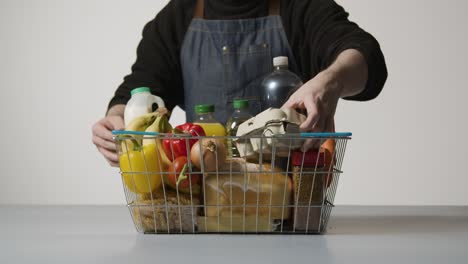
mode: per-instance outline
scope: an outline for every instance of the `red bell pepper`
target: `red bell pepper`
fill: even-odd
[[[201,126],[190,123],[185,123],[185,124],[177,126],[173,129],[172,134],[186,134],[191,137],[189,139],[182,137],[178,137],[172,136],[168,137],[163,140],[163,148],[166,155],[171,161],[179,157],[184,156],[188,157],[191,147],[198,141],[197,136],[205,136],[205,132]],[[188,140],[188,146],[186,145]]]

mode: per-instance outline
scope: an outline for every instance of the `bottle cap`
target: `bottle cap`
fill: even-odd
[[[195,106],[195,112],[198,114],[207,113],[211,113],[215,111],[215,109],[214,105],[210,104],[200,104]]]
[[[249,103],[248,100],[244,99],[235,99],[233,103],[234,109],[244,109],[249,107]]]
[[[288,66],[288,57],[284,56],[281,56],[273,58],[273,65],[274,67],[281,66]]]
[[[140,88],[136,88],[131,91],[131,94],[132,96],[139,93],[150,92],[150,88],[146,87],[138,87]]]

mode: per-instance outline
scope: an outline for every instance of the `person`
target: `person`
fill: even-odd
[[[259,86],[263,76],[272,71],[272,57],[287,56],[289,60],[289,68],[303,79],[304,84],[287,99],[284,106],[305,109],[308,119],[300,126],[303,131],[329,131],[333,125],[333,119],[339,99],[362,101],[374,99],[382,90],[387,77],[387,71],[384,58],[378,42],[374,37],[349,20],[347,12],[333,0],[172,0],[144,27],[142,37],[137,49],[137,57],[131,72],[117,89],[109,104],[106,116],[93,126],[93,142],[111,166],[118,166],[118,158],[111,134],[112,129],[124,129],[123,114],[132,89],[143,86],[150,87],[153,94],[163,98],[169,111],[177,105],[186,111],[187,122],[194,119],[194,105],[202,103],[215,103],[217,120],[225,122],[232,108],[232,99],[240,97],[259,97],[260,91]]]

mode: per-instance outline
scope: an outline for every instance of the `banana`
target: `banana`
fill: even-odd
[[[167,110],[166,112],[162,111],[158,111],[159,115],[156,119],[144,132],[149,132],[166,133],[172,130],[172,128],[168,121]],[[163,149],[162,142],[162,136],[155,136],[157,137],[143,139],[143,145],[155,144],[157,148],[160,155],[159,155],[161,159],[161,163],[163,167],[167,168],[171,165],[171,161],[167,157]]]
[[[160,114],[158,113],[160,112],[153,112],[138,117],[134,119],[127,125],[126,130],[129,131],[145,131],[150,125],[154,123],[154,122]]]
[[[138,117],[133,119],[127,126],[124,130],[131,131],[144,131],[152,124],[153,124],[160,114],[159,112],[153,112]],[[141,146],[141,137],[137,136],[125,136],[129,138],[121,141],[121,146],[122,152],[127,152],[125,151],[132,150],[135,146],[135,139]]]
[[[169,112],[165,107],[160,108],[154,112],[143,115],[138,117],[134,119],[127,125],[126,130],[129,131],[140,131],[151,132],[166,133],[172,131],[172,128],[168,121],[168,116]],[[146,146],[144,145],[156,144],[159,154],[160,152],[161,162],[164,167],[168,167],[171,163],[167,157],[163,149],[162,144],[162,139],[158,136],[150,138],[143,138],[136,136],[129,136],[129,139],[122,140],[121,144],[122,152],[133,149],[135,145],[135,140],[141,145]]]

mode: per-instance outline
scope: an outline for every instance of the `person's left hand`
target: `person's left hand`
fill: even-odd
[[[283,106],[283,108],[288,108],[305,109],[307,112],[307,117],[300,127],[301,131],[308,132],[332,132],[334,120],[334,116],[339,98],[340,98],[343,87],[338,80],[337,76],[334,72],[325,70],[312,79],[307,82],[291,95],[287,102]],[[301,150],[306,151],[312,148],[318,148],[321,140],[312,140],[308,139]]]

